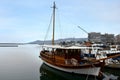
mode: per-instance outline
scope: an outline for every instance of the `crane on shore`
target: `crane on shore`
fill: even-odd
[[[78,27],[78,28],[85,32],[88,36],[89,34],[86,30],[79,26]],[[89,37],[88,40],[90,43]]]

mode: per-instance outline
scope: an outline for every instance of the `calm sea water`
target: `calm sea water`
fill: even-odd
[[[41,59],[39,58],[40,46],[36,45],[22,45],[18,47],[0,47],[0,80],[86,80],[86,78],[87,76],[78,75],[65,73],[54,69],[49,67],[44,64],[43,63]],[[104,73],[105,71],[108,74],[114,74],[116,76],[120,76],[120,70],[105,69]],[[95,80],[95,77],[92,77],[88,76],[88,80]]]

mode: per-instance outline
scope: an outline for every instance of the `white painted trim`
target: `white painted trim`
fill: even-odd
[[[81,74],[90,75],[98,76],[100,71],[100,67],[89,68],[75,69],[63,68],[56,66],[50,64],[44,61],[45,64],[53,68],[63,71],[71,73]]]

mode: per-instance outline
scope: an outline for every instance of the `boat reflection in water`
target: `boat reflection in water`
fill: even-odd
[[[81,74],[77,75],[78,74],[64,72],[50,67],[43,63],[40,68],[40,72],[41,76],[40,74],[40,80],[98,80],[97,77],[93,76],[85,75],[79,75]],[[101,80],[100,78],[99,80]]]
[[[105,70],[103,70],[105,74],[109,77],[111,77],[111,79],[109,80],[120,80],[120,69],[119,71],[120,68],[107,67],[105,68],[103,69]],[[115,79],[116,78],[118,79]]]

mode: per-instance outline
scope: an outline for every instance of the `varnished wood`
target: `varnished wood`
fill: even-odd
[[[93,63],[89,61],[88,63],[82,64],[81,65],[78,61],[78,65],[68,64],[65,63],[65,58],[63,57],[57,56],[56,55],[54,59],[53,56],[54,55],[48,54],[50,55],[43,53],[41,53],[41,56],[43,60],[53,65],[54,65],[65,68],[82,68],[95,67],[102,66],[102,64],[101,63],[96,61],[97,62]]]

